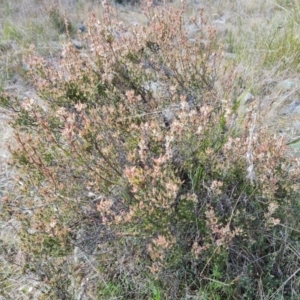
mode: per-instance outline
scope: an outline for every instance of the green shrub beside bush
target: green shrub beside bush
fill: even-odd
[[[257,299],[261,290],[269,297],[279,294],[289,298],[300,286],[295,276],[297,269],[297,253],[293,250],[299,240],[293,231],[299,207],[297,197],[299,168],[296,161],[288,157],[284,141],[259,128],[259,113],[254,104],[249,110],[242,126],[235,124],[237,108],[234,97],[238,92],[233,67],[226,66],[222,59],[222,49],[215,37],[213,29],[206,22],[202,12],[190,21],[199,27],[199,34],[191,40],[185,28],[184,9],[145,6],[145,12],[149,20],[148,26],[128,27],[118,21],[112,7],[105,3],[105,12],[101,21],[92,16],[82,37],[87,49],[78,51],[70,44],[66,45],[60,58],[49,60],[32,55],[28,60],[30,67],[29,75],[44,102],[43,109],[33,99],[20,103],[18,99],[2,94],[2,104],[14,111],[15,145],[11,147],[13,158],[12,164],[19,169],[15,189],[3,207],[6,218],[16,218],[21,224],[22,251],[26,254],[25,272],[33,272],[50,287],[47,296],[56,299],[70,299],[80,292],[81,283],[86,284],[89,294],[102,299],[120,296],[124,299],[183,299],[189,295],[202,299]]]

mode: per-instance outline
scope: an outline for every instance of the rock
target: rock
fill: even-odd
[[[169,128],[173,121],[176,116],[176,111],[179,111],[180,109],[180,105],[174,104],[172,104],[172,105],[168,107],[164,110],[163,110],[162,114],[164,123],[167,128]]]
[[[212,22],[215,24],[225,24],[226,22],[225,18],[221,17],[218,17],[217,19]]]
[[[72,42],[73,46],[77,49],[80,50],[84,47],[83,46],[82,42],[79,41],[75,39],[73,39]]]
[[[294,88],[298,88],[299,86],[299,81],[298,79],[294,79],[290,78],[292,79],[287,79],[277,84],[276,89],[279,92],[284,93],[289,91]]]
[[[281,113],[284,115],[296,114],[300,114],[300,100],[293,100],[288,106],[283,109]]]
[[[151,93],[154,98],[157,98],[165,93],[165,89],[164,85],[161,82],[157,81],[148,81],[143,87],[144,90]]]
[[[86,31],[86,26],[82,23],[81,22],[78,26],[78,30],[83,33],[87,32]]]
[[[22,63],[22,70],[26,72],[30,70],[30,67],[27,63],[23,62]]]
[[[244,96],[244,97],[242,101],[243,104],[249,104],[255,100],[255,99],[254,95],[249,92]]]

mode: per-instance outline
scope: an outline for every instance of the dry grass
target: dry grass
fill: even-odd
[[[224,44],[225,62],[220,68],[234,69],[232,78],[237,78],[238,93],[229,95],[241,101],[240,115],[237,119],[245,119],[251,104],[243,103],[245,94],[251,93],[254,97],[252,104],[258,108],[261,117],[255,125],[277,134],[279,142],[281,136],[285,136],[295,149],[299,150],[298,140],[300,132],[300,111],[297,112],[299,97],[299,26],[297,17],[300,11],[297,1],[251,1],[207,0],[200,3],[194,0],[187,2],[185,20],[190,39],[197,35],[197,30],[188,18],[194,13],[199,14],[203,7],[208,20],[215,26],[218,39]],[[30,45],[34,44],[38,54],[43,56],[48,61],[60,61],[60,53],[63,48],[62,43],[67,42],[69,38],[64,32],[64,13],[75,30],[71,33],[71,39],[77,39],[77,26],[82,22],[87,23],[87,15],[92,12],[99,17],[103,16],[103,11],[100,1],[40,1],[28,0],[0,1],[0,88],[16,96],[21,102],[36,97],[35,90],[27,78],[27,66],[23,57],[29,54]],[[95,244],[82,240],[83,249],[76,248],[85,258],[73,263],[73,255],[69,255],[63,262],[59,260],[57,268],[64,267],[74,274],[71,282],[73,294],[82,295],[82,299],[94,299],[97,292],[94,288],[100,282],[103,290],[97,295],[103,299],[120,299],[122,290],[126,290],[127,295],[141,295],[146,290],[152,299],[164,299],[154,282],[145,282],[139,275],[143,263],[135,259],[143,259],[142,249],[130,247],[134,244],[130,238],[116,247],[113,242],[116,237],[110,232],[106,232],[99,250],[104,254],[97,257],[108,269],[95,268],[95,257],[87,253],[87,249],[95,249]],[[47,299],[46,295],[52,288],[46,277],[41,283],[33,272],[22,275],[25,260],[20,240],[16,232],[18,224],[13,218],[8,222],[1,222],[0,235],[0,295],[7,299]],[[6,162],[10,155],[5,144],[12,139],[12,130],[6,122],[9,118],[8,111],[2,110],[0,120],[1,125],[0,136],[0,191],[4,198],[13,188],[12,179],[18,176]],[[271,293],[261,280],[258,286],[257,299],[284,299],[283,289],[288,285],[291,290],[290,295],[296,299],[300,295],[292,288],[299,287],[296,270],[290,274],[287,282]],[[126,26],[148,24],[139,7],[119,6],[117,12],[118,16]],[[160,261],[165,256],[164,252],[174,241],[164,240],[165,236],[156,236],[149,244],[148,252],[152,255],[152,271],[160,267],[154,260]],[[217,292],[231,283],[218,280],[218,270],[214,268],[213,273],[204,275],[205,267],[202,272],[206,282],[212,283],[202,290],[205,299],[217,299]],[[282,248],[273,248],[274,252],[286,251],[286,257],[297,257],[299,249],[287,239],[298,229],[296,220],[289,223],[293,230],[282,227]],[[139,171],[127,169],[126,177],[137,190],[143,183],[136,181],[141,180]],[[170,285],[165,289],[176,290],[177,278],[166,272],[164,280]],[[101,232],[97,226],[103,226],[93,219],[94,224],[88,234],[98,239]],[[226,227],[216,228],[214,223],[208,223],[214,236],[226,231]],[[123,286],[119,286],[114,278],[106,276],[105,272],[124,277]],[[236,253],[242,249],[233,248],[230,253],[241,260],[246,259]],[[181,141],[174,128],[174,135],[182,145],[191,142],[187,139]],[[182,111],[181,120],[193,128]],[[234,239],[236,234],[230,232],[223,238]],[[131,291],[130,283],[136,280],[135,291]],[[171,6],[180,7],[180,1],[171,2]],[[210,209],[210,219],[215,221],[214,211]],[[203,251],[196,242],[194,251]],[[148,170],[146,175],[152,177],[152,170]],[[253,263],[253,267],[262,267],[259,263]],[[272,234],[266,235],[266,239],[273,239]],[[114,257],[108,256],[111,251],[115,251]],[[83,62],[90,62],[84,55]],[[164,110],[159,106],[158,114]],[[176,293],[172,299],[177,299]],[[274,240],[270,244],[279,242]],[[154,251],[155,246],[159,251]]]

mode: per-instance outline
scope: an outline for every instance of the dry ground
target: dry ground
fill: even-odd
[[[225,0],[188,0],[187,5],[187,26],[189,16],[203,8],[211,22],[216,27],[217,33],[224,44],[225,56],[230,63],[236,64],[245,92],[242,98],[251,93],[264,116],[262,125],[279,134],[288,135],[289,141],[295,141],[293,147],[298,148],[298,137],[300,133],[300,110],[298,53],[296,53],[300,31],[298,22],[295,18],[295,13],[299,13],[299,5],[297,1]],[[68,39],[64,32],[60,27],[60,19],[65,13],[76,30],[79,25],[86,20],[88,13],[92,12],[101,17],[101,1],[74,1],[66,0],[56,1],[18,0],[12,1],[0,0],[0,88],[5,91],[17,94],[20,100],[35,96],[34,91],[28,84],[25,77],[26,67],[23,62],[23,57],[28,51],[30,44],[34,44],[39,53],[47,57],[55,57],[62,48],[61,43]],[[5,265],[10,253],[18,251],[17,247],[18,241],[15,234],[15,225],[12,220],[11,224],[0,223],[0,299],[35,299],[38,294],[30,292],[35,285],[34,279],[10,276],[15,271]],[[9,157],[7,144],[12,141],[12,131],[8,123],[10,117],[4,110],[0,110],[0,197],[4,197],[9,187],[12,174],[12,168],[6,164]],[[118,11],[123,21],[139,24],[146,22],[138,7],[119,6]],[[294,37],[284,41],[288,45],[281,45],[279,40],[290,35]],[[179,5],[179,1],[175,1],[170,5]],[[197,33],[191,28],[191,36]],[[15,268],[18,269],[18,262],[15,262]],[[72,38],[76,39],[75,32]],[[6,280],[9,275],[11,279]]]

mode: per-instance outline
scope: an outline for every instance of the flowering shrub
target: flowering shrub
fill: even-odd
[[[3,209],[6,217],[18,219],[21,227],[22,250],[25,254],[24,272],[34,272],[49,288],[44,295],[58,299],[71,299],[84,291],[93,297],[110,298],[120,296],[124,299],[143,299],[160,295],[165,299],[180,299],[189,295],[209,295],[210,299],[227,299],[244,295],[247,299],[257,298],[257,285],[264,284],[269,295],[284,288],[282,284],[296,270],[288,268],[283,277],[278,273],[295,253],[282,251],[282,226],[293,226],[290,216],[297,212],[297,178],[299,171],[297,162],[287,156],[284,139],[272,136],[259,127],[259,113],[254,104],[250,107],[242,125],[236,123],[239,103],[234,98],[239,92],[235,78],[234,67],[226,65],[213,28],[206,23],[202,11],[189,22],[199,29],[193,38],[189,37],[184,16],[184,8],[154,7],[148,2],[144,7],[149,24],[138,26],[126,26],[118,20],[116,13],[108,3],[104,3],[104,13],[101,22],[91,15],[87,26],[87,32],[81,35],[82,42],[86,47],[79,51],[71,44],[66,44],[60,58],[48,59],[36,56],[33,51],[27,62],[31,66],[28,75],[42,99],[42,104],[31,98],[22,102],[6,94],[1,95],[2,104],[14,112],[15,143],[11,148],[13,163],[18,169],[15,190],[7,199]],[[288,235],[287,239],[293,244],[293,235]]]

